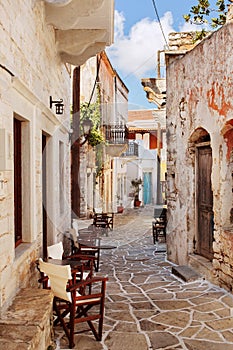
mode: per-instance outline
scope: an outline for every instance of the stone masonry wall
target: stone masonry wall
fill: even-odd
[[[233,106],[232,102],[233,72],[233,58],[231,54],[231,44],[233,37],[233,24],[229,23],[205,39],[192,50],[175,60],[172,57],[167,67],[167,135],[168,151],[167,155],[168,177],[168,189],[167,193],[168,207],[168,224],[167,231],[168,259],[179,264],[187,264],[191,255],[195,252],[196,226],[197,215],[196,211],[195,172],[195,141],[199,136],[201,140],[201,131],[210,134],[210,145],[212,149],[213,161],[211,179],[213,194],[214,226],[214,254],[212,274],[224,288],[231,290],[233,285],[232,281],[233,261],[230,251],[233,231],[230,214],[233,205],[232,196],[232,172],[233,168],[232,147],[232,118]]]

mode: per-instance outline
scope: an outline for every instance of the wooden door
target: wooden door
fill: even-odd
[[[47,235],[47,213],[46,209],[47,203],[47,180],[46,153],[46,148],[47,138],[46,136],[42,134],[42,202],[43,210],[42,214],[43,228],[43,258],[46,259],[47,257],[47,240],[48,242]]]
[[[151,204],[151,187],[151,173],[149,172],[145,172],[147,173],[143,173],[143,201],[145,205],[147,204]]]
[[[212,151],[209,145],[205,146],[199,147],[197,149],[197,163],[198,167],[197,172],[197,220],[198,226],[197,253],[211,260],[212,260],[213,256],[213,196],[211,185],[212,158]]]
[[[14,118],[14,215],[15,237],[15,246],[17,247],[22,241],[22,152],[22,144],[21,127],[21,123],[18,119]]]

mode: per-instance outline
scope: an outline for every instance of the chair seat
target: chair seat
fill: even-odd
[[[76,301],[76,305],[86,304],[91,303],[96,303],[94,302],[99,303],[101,300],[101,298],[92,298],[90,299],[80,300]]]
[[[90,274],[90,272],[81,272],[83,273],[79,272],[76,272],[76,276],[78,277],[81,276],[82,273],[82,277],[84,280],[87,279]]]
[[[81,247],[80,250],[83,251],[96,251],[97,249],[98,248],[86,247]]]

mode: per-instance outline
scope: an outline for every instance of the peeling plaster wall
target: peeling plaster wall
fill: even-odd
[[[168,224],[167,231],[168,259],[179,264],[187,264],[190,256],[194,251],[194,242],[196,233],[195,192],[195,149],[192,137],[198,128],[204,129],[209,133],[213,159],[212,172],[211,176],[213,195],[214,225],[214,254],[212,274],[220,284],[230,290],[232,290],[233,260],[229,250],[228,243],[232,241],[233,231],[232,223],[230,224],[230,212],[233,205],[232,200],[232,181],[233,159],[232,154],[233,134],[232,130],[233,108],[233,59],[232,52],[233,24],[229,23],[197,45],[194,49],[175,59],[167,57],[167,143],[168,151],[167,155],[168,179],[167,197],[168,203]]]

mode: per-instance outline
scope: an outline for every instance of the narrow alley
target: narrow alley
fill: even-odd
[[[101,251],[101,258],[100,275],[107,275],[108,277],[103,336],[102,341],[98,343],[91,333],[78,334],[75,338],[75,349],[90,350],[145,350],[149,349],[184,350],[233,350],[233,299],[231,294],[203,279],[186,283],[174,276],[171,271],[173,265],[166,260],[166,250],[165,243],[161,242],[155,246],[152,239],[151,226],[153,215],[153,207],[146,207],[138,209],[128,209],[124,213],[115,215],[114,230],[109,232],[108,236],[101,237],[104,243],[114,245],[116,249]],[[62,331],[56,327],[55,336],[57,345],[56,350],[67,349],[67,340]]]

